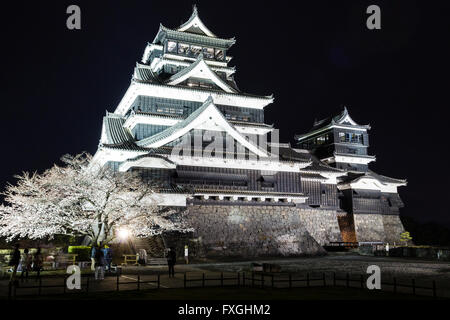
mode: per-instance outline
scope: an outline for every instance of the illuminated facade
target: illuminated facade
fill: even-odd
[[[235,43],[234,39],[219,38],[203,24],[195,7],[187,22],[173,30],[161,25],[154,40],[146,47],[141,61],[136,64],[129,88],[113,113],[108,112],[104,118],[99,147],[93,162],[122,172],[137,171],[145,179],[161,181],[161,205],[185,208],[196,232],[194,238],[201,241],[203,253],[211,252],[231,255],[298,254],[312,254],[321,252],[321,247],[330,241],[352,240],[390,241],[383,217],[384,213],[397,217],[400,203],[396,190],[404,181],[386,178],[368,171],[367,164],[375,158],[366,155],[366,127],[355,124],[346,111],[339,119],[333,119],[332,124],[316,125],[312,132],[298,137],[299,149],[274,140],[277,133],[274,127],[264,122],[264,108],[275,100],[272,95],[260,96],[242,92],[234,80],[235,67],[230,66],[230,49]],[[371,189],[370,201],[385,197],[394,204],[391,211],[363,212],[379,217],[379,234],[368,233],[358,222],[355,196],[348,199],[347,194]],[[325,149],[318,146],[333,145],[336,149]],[[354,136],[344,134],[354,131],[359,132]],[[355,151],[343,152],[337,147]],[[363,204],[369,200],[361,197]]]

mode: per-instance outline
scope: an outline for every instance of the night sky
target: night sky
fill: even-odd
[[[245,92],[264,95],[275,94],[275,103],[265,108],[266,122],[280,128],[281,142],[293,142],[293,135],[309,131],[315,118],[320,119],[339,112],[346,104],[353,119],[359,124],[371,124],[369,153],[378,157],[371,167],[376,173],[408,180],[408,186],[399,190],[406,205],[401,214],[419,219],[450,225],[450,216],[448,206],[449,190],[448,111],[449,75],[446,71],[450,54],[448,9],[429,1],[296,1],[284,2],[214,1],[196,1],[201,19],[217,35],[225,38],[236,37],[237,41],[229,53],[234,57],[230,64],[237,67],[236,80],[240,89]],[[190,17],[193,2],[189,1],[17,1],[13,4],[2,3],[1,34],[1,105],[3,133],[0,182],[1,189],[19,172],[47,169],[65,153],[95,152],[99,141],[103,114],[114,110],[128,87],[135,62],[141,59],[146,44],[154,39],[160,22],[168,27],[175,28]],[[82,30],[72,31],[66,28],[66,8],[72,4],[80,5],[82,13]],[[380,5],[382,15],[382,29],[373,31],[366,29],[366,8],[372,4]]]

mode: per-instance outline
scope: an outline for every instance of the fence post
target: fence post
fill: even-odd
[[[346,275],[346,284],[347,288],[350,287],[350,283],[349,278],[350,277],[348,272]]]
[[[251,277],[252,283],[252,287],[254,287],[254,272],[252,272],[252,279]]]
[[[310,280],[309,273],[307,273],[307,280],[306,278],[307,282],[306,280],[307,284],[307,287],[310,287]]]
[[[336,287],[336,272],[334,272],[333,275],[333,286]]]
[[[274,287],[274,276],[272,273],[271,278],[271,285],[273,289]]]
[[[42,285],[42,278],[39,278],[39,284],[38,291],[38,295],[41,295]]]
[[[292,275],[293,274],[289,273],[289,286],[290,290],[292,287]]]
[[[138,274],[137,285],[137,289],[139,292],[140,288],[140,274]]]
[[[245,287],[245,281],[246,279],[245,278],[246,276],[244,271],[243,273],[243,287]]]
[[[66,276],[64,276],[63,279],[63,294],[67,293],[66,292]]]
[[[157,287],[159,290],[160,286],[160,274],[158,274],[157,277]]]
[[[264,273],[261,273],[261,287],[264,288]]]
[[[326,276],[324,272],[323,275],[323,286],[326,287]]]
[[[117,273],[116,280],[116,291],[119,291],[119,276]]]
[[[184,274],[184,288],[186,288],[187,282],[186,275],[186,271]]]
[[[240,274],[238,271],[237,276],[238,287],[240,287]]]
[[[364,277],[361,273],[360,278],[360,283],[362,290],[364,287]]]
[[[397,280],[395,276],[393,279],[393,285],[394,287],[393,286],[394,293],[397,293]]]
[[[434,280],[432,281],[433,289],[433,298],[436,298],[437,297],[436,290],[436,281]]]
[[[223,273],[223,272],[221,272],[221,279],[220,277],[221,282],[221,286],[222,288],[224,284]]]
[[[412,279],[412,283],[413,295],[417,294],[416,293],[415,280],[416,279]]]

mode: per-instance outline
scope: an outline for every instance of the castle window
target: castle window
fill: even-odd
[[[339,140],[340,142],[353,143],[363,143],[363,139],[362,134],[352,133],[348,133],[340,132],[339,135]]]
[[[189,45],[181,43],[179,43],[178,46],[178,54],[188,54],[189,52]]]
[[[176,51],[177,43],[173,41],[168,41],[167,46],[167,52],[172,53],[176,53]]]
[[[323,144],[326,142],[326,136],[321,136],[317,138],[316,141],[316,142],[318,145]]]
[[[362,134],[357,134],[353,133],[351,136],[351,142],[354,143],[360,143],[364,142],[362,140]]]
[[[212,48],[203,48],[203,53],[205,57],[205,58],[209,59],[213,59],[214,57],[214,49]]]
[[[196,56],[197,56],[201,53],[202,49],[202,47],[198,46],[191,46],[190,51],[191,49],[191,53],[195,55]]]
[[[216,60],[223,60],[224,58],[224,51],[222,50],[216,49],[215,52],[215,56]]]

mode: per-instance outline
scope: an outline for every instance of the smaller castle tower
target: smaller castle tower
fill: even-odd
[[[370,130],[370,125],[359,125],[351,118],[345,106],[344,110],[338,115],[314,122],[313,128],[306,134],[296,136],[295,138],[298,142],[300,147],[311,151],[322,161],[334,167],[348,171],[361,172],[367,172],[369,163],[375,160],[375,156],[368,155],[369,140],[367,131]]]
[[[398,193],[398,188],[407,184],[406,180],[392,178],[380,175],[369,169],[369,163],[375,160],[375,156],[368,155],[369,140],[367,131],[370,130],[370,125],[359,125],[350,116],[345,106],[343,111],[337,115],[315,122],[313,127],[308,133],[295,136],[300,148],[308,150],[323,162],[336,168],[346,171],[345,175],[338,177],[337,185],[340,210],[345,213],[340,215],[339,220],[342,236],[345,241],[374,242],[393,242],[398,241],[400,233],[404,231],[402,224],[399,218],[400,210],[404,205]]]

